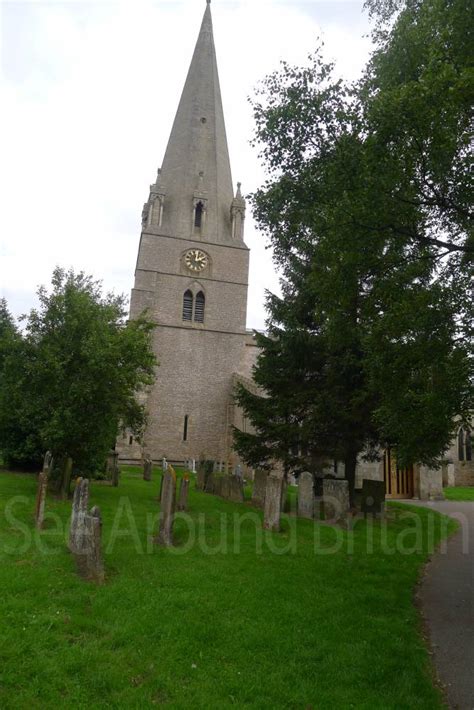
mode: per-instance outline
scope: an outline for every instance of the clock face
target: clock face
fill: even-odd
[[[202,251],[198,249],[192,249],[187,252],[185,256],[185,264],[190,270],[195,272],[199,272],[206,268],[208,264],[208,256]]]

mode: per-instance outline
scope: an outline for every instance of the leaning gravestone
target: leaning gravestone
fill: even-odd
[[[282,496],[283,479],[273,474],[269,474],[266,479],[266,487],[264,507],[264,528],[273,531],[280,531],[280,523]]]
[[[176,504],[176,474],[172,466],[168,465],[167,469],[163,475],[163,486],[161,498],[161,508],[159,530],[156,540],[157,543],[166,546],[171,546],[173,543],[172,531]]]
[[[54,460],[50,451],[45,454],[43,465],[43,468],[38,477],[38,483],[35,512],[35,521],[37,529],[42,529],[44,521],[45,506],[48,483],[50,473],[53,467]]]
[[[361,512],[364,514],[381,515],[384,513],[385,505],[385,482],[383,481],[363,479],[362,491]]]
[[[346,521],[350,509],[349,488],[348,481],[339,479],[324,479],[323,484],[323,499],[325,520],[338,521]]]
[[[102,522],[99,508],[95,505],[90,512],[87,511],[89,495],[89,480],[80,478],[76,482],[73,501],[69,540],[69,548],[75,558],[78,572],[83,578],[101,584],[104,580],[104,572],[101,545]]]
[[[266,490],[266,485],[268,476],[268,472],[264,470],[256,469],[254,477],[254,481],[252,495],[252,501],[253,505],[264,508]]]
[[[307,472],[302,472],[298,479],[298,516],[309,519],[314,519],[314,504],[315,506],[314,496],[313,477],[311,473]]]
[[[148,481],[148,482],[152,480],[152,465],[153,467],[152,460],[148,457],[144,459],[143,464],[143,480]]]
[[[188,496],[190,484],[190,479],[189,474],[185,474],[181,479],[180,484],[177,507],[178,511],[187,511],[187,506]]]

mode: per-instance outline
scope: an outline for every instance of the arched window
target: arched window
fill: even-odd
[[[468,429],[466,429],[465,434],[465,442],[466,460],[471,462],[472,458],[472,444],[471,431]]]
[[[471,431],[467,428],[461,427],[458,433],[458,455],[459,461],[472,461],[472,444]]]
[[[202,202],[198,202],[195,208],[195,217],[194,224],[195,228],[201,229],[202,225],[202,221],[204,206]]]
[[[204,293],[201,290],[196,296],[194,314],[194,321],[197,322],[204,323],[205,299]]]
[[[183,308],[182,317],[183,321],[192,321],[193,313],[193,296],[192,291],[188,290],[184,293],[183,300]]]
[[[459,430],[458,435],[458,457],[459,461],[463,461],[464,459],[464,430],[462,426]]]

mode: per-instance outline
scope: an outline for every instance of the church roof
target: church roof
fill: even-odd
[[[159,182],[165,194],[167,218],[162,227],[176,236],[185,238],[189,236],[189,226],[193,203],[202,196],[206,207],[206,228],[205,239],[219,242],[228,241],[231,237],[230,210],[233,198],[233,187],[215,49],[210,5],[208,1],[189,70],[176,115],[163,162]]]

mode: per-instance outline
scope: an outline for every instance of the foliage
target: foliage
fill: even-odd
[[[31,311],[26,321],[25,334],[17,338],[8,368],[3,370],[0,428],[1,447],[6,460],[24,461],[30,455],[24,433],[35,440],[37,456],[49,448],[57,461],[71,455],[79,471],[90,472],[102,464],[109,449],[114,445],[120,421],[139,435],[144,424],[144,408],[137,400],[137,393],[152,382],[155,360],[151,350],[151,331],[153,327],[144,317],[125,323],[125,301],[123,297],[111,295],[102,296],[100,284],[84,274],[57,268],[53,273],[51,293],[43,287],[38,290],[39,308]]]
[[[291,67],[284,62],[280,70],[266,78],[253,103],[257,140],[269,178],[253,197],[256,220],[269,239],[282,277],[282,297],[267,295],[268,334],[257,338],[262,350],[254,373],[261,397],[238,387],[237,400],[254,426],[254,433],[235,433],[237,451],[252,465],[268,465],[275,457],[289,467],[317,470],[322,456],[345,461],[347,477],[353,487],[356,456],[365,450],[370,456],[377,446],[395,445],[400,464],[436,462],[450,441],[454,415],[467,415],[473,397],[468,347],[472,345],[472,301],[469,296],[473,245],[468,218],[470,185],[467,165],[468,101],[472,86],[464,33],[469,23],[460,2],[425,1],[405,3],[392,28],[378,35],[378,46],[361,81],[352,87],[332,79],[332,66],[324,62],[318,49],[309,67]]]
[[[65,545],[65,533],[71,506],[48,497],[46,527],[38,536],[33,530],[35,480],[31,477],[0,473],[0,584],[3,592],[0,619],[1,708],[40,707],[148,708],[157,705],[184,708],[270,707],[367,708],[434,710],[443,708],[440,692],[433,686],[428,653],[420,633],[420,621],[412,596],[422,566],[441,538],[457,524],[428,510],[417,510],[417,516],[394,507],[385,534],[380,525],[359,519],[352,534],[340,531],[341,547],[336,550],[334,529],[291,517],[283,534],[263,532],[262,553],[257,552],[262,513],[190,489],[188,516],[175,522],[177,548],[168,550],[149,544],[157,523],[158,469],[153,470],[153,483],[143,482],[141,470],[125,468],[119,489],[92,483],[90,504],[100,506],[103,519],[103,543],[107,581],[101,589],[86,584],[74,574],[74,562]],[[5,505],[20,493],[22,497],[12,510],[17,522],[5,519]],[[283,552],[294,539],[294,552]],[[405,548],[416,546],[414,554],[405,554]],[[119,534],[113,539],[114,520]],[[24,545],[29,532],[33,543]]]

